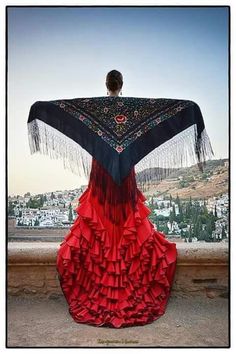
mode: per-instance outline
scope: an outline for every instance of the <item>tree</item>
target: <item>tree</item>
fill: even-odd
[[[8,215],[10,216],[14,216],[15,214],[14,215],[14,210],[15,206],[11,200],[8,205]]]
[[[187,226],[187,224],[183,222],[180,222],[179,227],[181,229],[188,227]]]
[[[183,209],[181,203],[179,206],[179,221],[182,222],[184,217],[183,216]]]
[[[35,226],[39,226],[39,221],[40,220],[36,219],[34,225]]]
[[[168,231],[168,227],[166,223],[165,224],[163,230],[163,231],[167,236],[169,229]]]
[[[172,207],[174,220],[175,220],[176,216],[175,204],[174,203]]]
[[[207,239],[211,239],[212,237],[212,232],[213,232],[211,219],[209,219],[207,220],[206,229],[207,235]]]
[[[213,214],[210,216],[211,227],[213,231],[214,229],[215,231],[215,220],[216,222],[215,218],[216,219]]]
[[[192,199],[191,195],[189,199],[190,205],[191,207],[192,205]]]
[[[192,225],[190,224],[189,234],[188,241],[188,242],[192,242],[193,231],[192,230]]]
[[[178,195],[178,193],[175,200],[175,202],[178,206],[179,208],[180,204],[180,199]]]
[[[196,224],[195,222],[193,231],[194,237],[199,238],[199,236],[202,230],[202,225],[200,216],[198,216],[197,219]]]
[[[205,240],[206,241],[208,237],[207,231],[204,229],[205,230],[201,230],[200,234],[199,232],[198,240],[203,240],[204,241]]]
[[[170,213],[169,220],[171,224],[171,228],[175,219],[174,214],[174,213],[172,210]]]
[[[71,223],[73,220],[72,206],[70,202],[69,207],[69,214],[68,219]]]
[[[185,242],[187,242],[187,240],[189,237],[189,231],[186,231],[184,236],[185,238]]]
[[[42,207],[44,204],[44,197],[41,193],[40,198],[40,206]]]
[[[225,228],[223,225],[222,230],[222,240],[227,238],[225,230]]]
[[[40,199],[35,199],[37,198],[32,199],[31,196],[29,200],[27,204],[26,202],[26,207],[29,208],[39,208],[41,206],[40,201]]]
[[[214,211],[214,215],[217,219],[217,209],[215,204]]]
[[[190,201],[186,203],[185,212],[187,220],[188,219],[190,218],[191,214],[191,206]]]

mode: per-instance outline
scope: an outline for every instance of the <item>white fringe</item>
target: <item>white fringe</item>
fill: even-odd
[[[76,142],[65,135],[58,130],[38,119],[34,119],[34,120],[27,124],[28,128],[28,138],[30,149],[31,154],[38,152],[42,154],[49,155],[53,159],[57,159],[62,158],[63,160],[64,168],[71,170],[71,172],[84,178],[88,181],[89,177],[92,164],[92,156]]]
[[[182,167],[189,167],[194,164],[198,164],[200,170],[203,171],[203,166],[207,158],[211,158],[214,155],[209,138],[205,129],[202,131],[200,140],[197,140],[197,125],[195,124],[189,127],[158,147],[153,150],[135,165],[135,172],[139,174],[143,184],[153,181],[159,181],[165,178],[173,172],[173,169],[178,169]],[[89,178],[92,164],[92,156],[76,142],[49,125],[39,119],[35,119],[27,124],[28,128],[28,137],[31,154],[38,152],[48,155],[53,159],[63,158],[64,169],[69,169],[74,173],[84,178],[89,182]]]
[[[151,181],[160,181],[182,167],[189,167],[198,163],[199,170],[203,172],[203,166],[205,165],[207,158],[211,159],[214,154],[209,137],[205,129],[202,131],[200,140],[197,140],[197,125],[193,124],[169,140],[153,150],[135,165],[135,172],[140,174],[140,180],[144,183],[148,183]]]

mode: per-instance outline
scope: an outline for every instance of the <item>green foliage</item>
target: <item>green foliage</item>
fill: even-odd
[[[163,230],[163,232],[167,235],[169,231],[167,224],[165,224]]]
[[[68,220],[71,222],[73,222],[73,217],[72,206],[70,202],[69,207],[69,213]]]
[[[157,225],[157,229],[167,234],[168,233],[167,220],[171,223],[175,221],[177,222],[181,231],[181,237],[186,239],[187,238],[189,242],[192,242],[193,237],[195,237],[199,240],[205,240],[208,242],[213,242],[212,234],[215,229],[215,222],[217,219],[213,212],[209,213],[206,207],[206,202],[202,207],[198,201],[192,201],[191,195],[188,201],[179,200],[178,194],[174,202],[178,205],[179,213],[180,214],[176,214],[176,207],[173,203],[169,217],[161,215],[150,214],[149,218]],[[191,226],[189,231],[182,231],[189,225]],[[162,208],[164,207],[163,202],[160,207]],[[224,237],[226,237],[226,233],[224,229]],[[154,206],[153,210],[156,208]]]
[[[189,183],[196,181],[195,180],[193,176],[192,175],[190,176],[186,176],[186,181]]]
[[[159,215],[155,217],[157,218],[157,220],[161,221],[165,221],[166,219],[170,219],[169,218],[163,215]]]
[[[208,176],[208,173],[207,172],[203,172],[201,175],[201,180],[206,180]]]
[[[179,181],[179,187],[181,188],[185,188],[189,186],[189,184],[186,180],[183,180]]]
[[[227,238],[225,228],[223,225],[222,230],[222,239],[226,239]]]
[[[14,210],[15,205],[11,200],[8,204],[8,215],[10,216],[14,216],[15,215]]]
[[[40,208],[42,206],[42,202],[41,198],[36,198],[38,197],[32,198],[32,196],[26,204],[26,207],[29,208],[34,208],[32,209]]]

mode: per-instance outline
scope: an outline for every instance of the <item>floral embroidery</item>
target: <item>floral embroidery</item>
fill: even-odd
[[[137,137],[141,136],[142,132],[140,129],[136,134]]]
[[[49,101],[81,121],[92,131],[97,134],[113,148],[120,153],[138,138],[163,121],[176,114],[187,107],[196,104],[192,101],[186,100],[159,98],[155,99],[135,97],[101,96],[100,97],[86,98],[81,98],[58,100]],[[116,107],[119,106],[118,113]]]
[[[178,112],[182,110],[183,108],[184,107],[180,106],[176,108],[176,112]]]
[[[121,152],[123,151],[123,147],[121,146],[117,146],[116,149],[116,151],[120,153]]]
[[[124,115],[118,115],[114,117],[114,118],[116,122],[116,123],[120,124],[121,123],[125,123],[127,121],[127,117]]]

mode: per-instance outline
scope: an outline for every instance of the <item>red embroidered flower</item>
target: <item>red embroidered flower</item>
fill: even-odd
[[[119,124],[121,123],[125,123],[127,121],[127,117],[124,115],[118,115],[114,117],[115,121]]]
[[[85,118],[83,115],[80,115],[79,118],[82,122]]]
[[[121,146],[117,146],[116,149],[117,152],[122,152],[123,151],[123,147]]]

